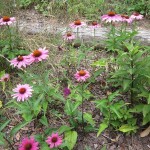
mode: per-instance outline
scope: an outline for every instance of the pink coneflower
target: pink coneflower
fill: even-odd
[[[11,60],[10,63],[12,64],[9,64],[15,66],[13,67],[18,67],[20,69],[22,67],[27,67],[25,66],[30,65],[29,57],[27,56],[18,56],[18,57]]]
[[[5,74],[0,78],[0,82],[5,82],[9,81],[10,77],[10,75],[9,74]]]
[[[71,94],[71,90],[67,87],[63,89],[64,98],[65,97],[66,97]]]
[[[102,16],[101,17],[102,21],[106,21],[106,23],[111,22],[118,22],[122,20],[121,15],[114,13],[116,12],[110,11],[111,12],[107,12],[109,13]]]
[[[134,20],[139,20],[143,19],[143,15],[139,14],[141,13],[135,12],[131,15],[130,19],[131,18]]]
[[[24,138],[19,146],[19,150],[38,150],[39,149],[38,145],[39,143],[35,141],[33,137],[32,138],[28,139],[30,138]]]
[[[75,34],[74,36],[71,32],[67,32],[64,36],[63,34],[63,38],[66,40],[71,41],[75,39]]]
[[[39,62],[43,60],[47,59],[48,55],[48,50],[45,49],[47,48],[40,48],[36,50],[35,50],[29,55],[30,59],[31,64],[32,63],[35,62]]]
[[[88,79],[90,76],[90,75],[88,71],[84,70],[79,70],[81,71],[77,71],[76,75],[75,73],[74,76],[78,82],[83,82],[81,81],[85,82],[87,78]]]
[[[52,148],[60,146],[62,143],[62,137],[57,134],[59,133],[52,133],[52,135],[48,137],[46,141],[50,146],[50,148]]]
[[[94,28],[99,28],[100,27],[100,23],[99,25],[97,21],[93,21],[89,26],[91,28],[96,29]]]
[[[32,94],[32,90],[33,91],[32,87],[28,84],[23,84],[25,85],[18,84],[16,88],[12,90],[14,91],[12,92],[14,92],[16,93],[12,95],[13,98],[17,98],[17,101],[21,101],[28,100],[30,96],[31,98]]]
[[[15,17],[13,17],[3,16],[0,20],[0,25],[10,25],[14,22],[16,21]]]
[[[132,18],[126,15],[121,15],[122,19],[122,22],[128,22],[126,23],[131,24],[133,20]]]
[[[72,23],[68,25],[72,28],[74,28],[81,27],[86,25],[86,23],[84,22],[79,21],[81,20],[76,20]]]

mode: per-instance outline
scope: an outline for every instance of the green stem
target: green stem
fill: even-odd
[[[9,26],[10,25],[7,25],[9,33],[9,45],[11,52],[13,48],[12,47],[12,37],[11,30]]]
[[[132,83],[131,86],[131,92],[130,90],[131,94],[131,104],[133,104],[133,94],[134,82],[133,84],[134,79],[133,68],[134,67],[133,60],[131,60],[131,67],[132,71],[131,78]]]
[[[77,38],[79,38],[79,27],[77,27]]]
[[[95,37],[95,33],[96,31],[94,27],[94,29],[94,39]]]
[[[84,86],[83,88],[83,82],[81,86],[81,91],[82,103],[81,107],[82,111],[82,131],[84,134],[84,119],[83,112],[84,114],[83,109],[84,108],[83,101],[83,94],[84,88],[83,90]]]
[[[111,22],[111,33],[113,37],[113,52],[116,46],[116,42],[115,33],[115,31],[116,33],[115,28]]]

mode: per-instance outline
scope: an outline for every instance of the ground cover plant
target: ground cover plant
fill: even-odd
[[[121,150],[127,147],[118,144],[118,140],[119,136],[113,137],[111,133],[116,133],[119,135],[133,135],[142,130],[141,137],[149,136],[150,130],[149,124],[150,122],[150,47],[141,45],[140,41],[135,40],[135,36],[138,32],[137,23],[143,20],[144,16],[149,13],[148,6],[144,8],[146,1],[140,1],[144,6],[138,9],[138,4],[129,10],[134,12],[125,13],[126,9],[121,11],[117,5],[110,5],[114,10],[107,10],[110,7],[103,1],[94,2],[86,1],[79,3],[76,1],[52,1],[50,2],[46,1],[20,0],[19,4],[22,7],[28,7],[33,5],[45,15],[54,13],[54,9],[62,8],[67,10],[66,14],[80,12],[76,16],[78,18],[67,24],[67,28],[64,34],[46,34],[40,35],[36,40],[23,35],[17,28],[17,18],[3,11],[0,20],[0,61],[1,65],[0,72],[0,90],[1,94],[0,103],[0,141],[1,149],[24,150],[44,150],[55,149],[70,150],[75,149],[82,150],[99,149],[103,150],[110,149],[109,143],[97,143],[94,148],[87,142],[83,142],[86,136],[87,138],[92,132],[97,140],[101,135],[110,141],[116,143]],[[97,47],[98,43],[96,36],[96,29],[106,26],[109,31],[106,40],[102,43],[106,46],[102,48]],[[88,44],[81,39],[78,31],[85,27],[90,28],[93,32],[92,45]],[[86,22],[79,18],[81,15],[91,20]],[[92,9],[98,5],[105,6],[99,13],[99,8]],[[85,11],[85,4],[91,4],[91,7]],[[130,3],[126,0],[123,4]],[[18,3],[14,3],[15,8]],[[76,29],[76,34],[72,31]],[[44,9],[49,6],[48,10]],[[114,12],[116,9],[119,13]],[[134,0],[131,4],[135,4]]]

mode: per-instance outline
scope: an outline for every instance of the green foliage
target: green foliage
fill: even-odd
[[[66,18],[73,18],[74,15],[76,18],[81,16],[92,20],[95,19],[99,19],[99,16],[106,13],[107,11],[112,10],[112,9],[118,13],[130,14],[135,11],[136,11],[144,15],[150,15],[150,2],[147,0],[141,0],[137,2],[136,0],[127,0],[123,1],[117,0],[116,1],[100,0],[96,1],[92,0],[81,0],[83,1],[75,0],[57,0],[53,1],[45,0],[18,0],[18,1],[20,7],[24,7],[26,8],[32,5],[34,5],[35,9],[42,13],[43,15],[47,16],[51,16],[56,15],[60,17],[64,16],[64,14]],[[88,5],[88,9],[87,7]]]
[[[112,52],[119,50],[120,52],[120,49],[124,47],[124,42],[128,42],[132,41],[133,37],[137,34],[137,31],[136,30],[128,31],[124,28],[126,28],[126,24],[125,26],[122,25],[121,29],[117,29],[115,26],[111,25],[111,27],[110,32],[109,32],[107,37],[109,38],[107,39],[106,40],[106,47],[107,51],[114,51]]]
[[[116,97],[120,95],[116,91],[115,93],[111,93],[108,97],[104,99],[98,100],[95,101],[97,109],[98,107],[102,113],[104,117],[104,119],[102,123],[100,124],[99,129],[97,135],[98,136],[107,128],[111,125],[112,126],[116,129],[120,131],[123,131],[120,129],[122,129],[121,127],[125,125],[127,123],[127,125],[126,126],[129,128],[129,125],[132,129],[133,130],[129,129],[122,130],[125,132],[135,131],[137,129],[136,124],[136,120],[130,112],[127,106],[130,104],[124,102],[124,101],[119,99],[119,96],[118,98]]]
[[[65,138],[64,139],[69,150],[72,150],[76,143],[77,139],[77,132],[75,131],[69,131],[65,133]]]
[[[113,72],[111,73],[111,77],[109,81],[116,87],[119,87],[119,90],[125,92],[131,92],[132,94],[131,100],[132,99],[140,95],[137,94],[145,93],[148,92],[148,88],[150,84],[150,57],[148,49],[144,48],[143,50],[140,46],[126,43],[124,43],[126,48],[126,51],[118,50],[118,54],[117,58],[115,58],[114,62],[116,66],[117,69]],[[149,96],[149,95],[150,94],[146,95]]]

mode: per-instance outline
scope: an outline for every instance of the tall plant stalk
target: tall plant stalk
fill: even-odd
[[[84,126],[84,114],[83,116],[84,112],[83,108],[84,108],[83,104],[83,100],[84,96],[83,98],[84,86],[82,82],[81,87],[81,91],[82,103],[81,107],[82,117],[82,131],[84,134],[84,129],[85,131]]]
[[[9,26],[10,25],[7,25],[9,34],[9,47],[12,52],[13,47],[12,49],[12,37],[11,30]]]

